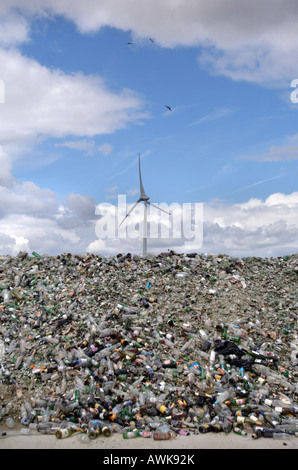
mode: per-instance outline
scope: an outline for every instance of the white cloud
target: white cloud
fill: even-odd
[[[50,254],[66,251],[84,252],[88,244],[94,239],[95,213],[96,201],[90,197],[77,194],[69,194],[65,201],[59,201],[58,195],[46,188],[41,188],[31,181],[22,182],[12,177],[10,169],[10,160],[6,154],[0,152],[0,165],[7,164],[4,185],[0,182],[0,254],[16,254],[21,250],[30,251],[34,250]]]
[[[135,41],[141,42],[150,37],[162,47],[189,46],[199,46],[204,48],[199,60],[202,66],[207,67],[211,73],[221,74],[236,80],[248,80],[270,86],[281,81],[296,78],[296,67],[298,52],[296,45],[298,3],[292,0],[271,0],[270,4],[256,0],[214,0],[210,3],[203,0],[162,0],[126,0],[103,0],[99,2],[95,0],[73,0],[71,4],[66,0],[2,0],[0,10],[5,23],[9,17],[12,26],[6,35],[0,25],[0,42],[15,44],[23,40],[28,40],[28,24],[39,15],[50,16],[61,15],[73,22],[81,33],[86,34],[96,31],[105,26],[109,26],[132,32]],[[19,14],[15,13],[15,6]]]
[[[72,212],[74,214],[82,220],[94,219],[95,213],[95,209],[97,202],[90,196],[85,196],[78,194],[71,193],[68,196],[65,203],[66,207],[70,209]]]
[[[139,194],[139,188],[132,188],[128,190],[127,191],[127,195],[130,196],[134,196]]]
[[[92,140],[88,140],[84,139],[83,140],[71,141],[67,141],[62,143],[56,144],[54,145],[57,147],[65,147],[70,149],[74,149],[80,151],[84,152],[82,153],[89,156],[94,154],[95,144],[96,143]]]
[[[289,138],[290,141],[284,144],[279,146],[275,145],[270,147],[268,150],[261,152],[253,154],[243,155],[238,156],[239,159],[249,160],[253,160],[261,162],[270,162],[283,161],[298,160],[298,144],[294,142],[296,139]]]
[[[80,151],[82,151],[84,155],[89,156],[94,155],[96,151],[98,151],[102,153],[106,156],[110,154],[113,150],[113,146],[107,143],[105,143],[100,146],[96,146],[96,144],[94,140],[93,140],[81,139],[83,140],[67,141],[60,143],[55,144],[56,147],[65,147],[70,149],[74,149]]]
[[[13,178],[11,174],[12,162],[12,158],[4,151],[2,146],[0,146],[0,166],[1,170],[0,175],[0,187],[3,186],[8,187],[12,184],[13,180]]]
[[[10,214],[24,214],[33,215],[38,217],[45,216],[52,216],[56,211],[56,195],[51,190],[39,188],[37,185],[29,181],[22,182],[12,178],[9,173],[7,179],[11,184],[0,185],[0,214],[3,216]]]
[[[113,150],[113,146],[110,144],[106,143],[102,144],[104,145],[98,146],[98,150],[104,154],[106,156],[110,154]]]
[[[119,129],[123,129],[131,123],[138,122],[148,117],[141,109],[143,105],[142,98],[132,91],[127,89],[117,93],[110,91],[100,77],[88,76],[78,73],[70,75],[58,70],[51,71],[34,60],[23,56],[16,50],[0,49],[0,63],[1,77],[5,84],[5,104],[0,107],[0,137],[3,145],[26,141],[35,140],[39,136],[62,138],[70,136],[85,136],[89,137],[101,134],[111,133]]]
[[[246,256],[278,256],[287,253],[295,253],[297,249],[298,223],[297,217],[298,203],[298,191],[288,195],[280,193],[273,194],[264,200],[254,198],[244,203],[229,205],[221,204],[217,206],[204,205],[204,243],[206,251],[219,252],[227,252],[225,253]]]
[[[265,200],[253,199],[241,204],[217,204],[205,203],[203,211],[203,242],[201,246],[195,238],[189,236],[190,230],[187,236],[183,228],[181,235],[172,231],[171,226],[169,232],[164,225],[164,233],[170,233],[169,237],[162,238],[158,237],[153,238],[148,236],[148,250],[157,253],[168,248],[183,252],[190,250],[199,252],[224,253],[234,256],[278,256],[297,252],[298,222],[297,216],[298,208],[298,192],[290,194],[274,193]],[[124,225],[126,238],[116,238],[120,235],[117,228],[119,220],[126,214],[120,212],[115,223],[115,216],[118,210],[118,206],[110,204],[100,205],[101,209],[100,213],[110,225],[104,225],[102,220],[95,231],[100,241],[94,240],[88,247],[88,251],[96,250],[97,245],[101,252],[114,254],[118,251],[140,253],[142,252],[142,226],[137,225],[142,222],[142,207],[127,218]],[[155,227],[157,223],[161,227],[165,222],[157,222],[156,213],[147,218],[152,221],[150,227]],[[186,224],[185,209],[180,206],[176,209],[182,211],[182,219]],[[104,229],[109,236],[104,238]]]
[[[13,12],[8,11],[1,15],[1,8],[0,11],[0,44],[6,46],[16,45],[24,43],[29,41],[30,26],[27,20],[22,16]]]
[[[105,191],[110,193],[112,192],[116,192],[118,188],[119,187],[115,185],[115,186],[110,187],[105,189]]]
[[[296,208],[298,204],[298,192],[296,192],[286,195],[282,193],[275,193],[271,195],[267,198],[265,202],[267,206],[277,206],[277,205],[281,206],[285,206],[289,208]]]
[[[101,216],[96,211],[96,201],[91,197],[78,194],[71,194],[63,201],[59,201],[57,195],[48,189],[40,188],[31,182],[21,182],[14,180],[10,187],[0,185],[0,218],[1,222],[0,237],[0,254],[10,253],[15,255],[21,248],[29,252],[33,250],[49,254],[58,254],[62,252],[82,253],[89,251],[107,253],[125,252],[142,253],[142,228],[138,225],[142,220],[143,206],[141,206],[138,213],[127,218],[124,226],[128,227],[127,237],[117,239],[117,235],[106,238],[100,237],[96,228]],[[203,211],[203,244],[201,245],[185,231],[185,224],[181,234],[172,231],[171,226],[166,226],[166,218],[157,219],[157,212],[152,212],[150,220],[152,230],[161,227],[168,236],[161,238],[155,235],[148,239],[148,250],[156,253],[169,248],[182,252],[190,251],[220,253],[224,252],[232,256],[276,256],[297,252],[298,226],[298,191],[290,194],[274,193],[264,200],[254,198],[240,204],[226,204],[222,202],[218,204],[205,203]],[[112,218],[117,210],[115,205],[107,204],[106,208]]]

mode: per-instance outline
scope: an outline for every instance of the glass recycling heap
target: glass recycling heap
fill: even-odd
[[[36,432],[52,434],[61,439],[78,432],[89,439],[120,433],[127,439],[137,437],[172,440],[175,436],[213,432],[233,432],[255,438],[294,438],[298,436],[298,405],[297,401],[298,353],[297,323],[298,317],[298,255],[273,258],[237,258],[222,254],[212,255],[191,253],[181,254],[169,250],[163,253],[141,257],[129,254],[106,257],[98,254],[76,255],[69,253],[52,256],[21,252],[16,256],[5,255],[0,258],[0,423],[10,428],[19,424]]]

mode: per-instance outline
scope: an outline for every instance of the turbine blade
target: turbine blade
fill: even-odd
[[[121,226],[124,221],[129,215],[137,205],[140,201],[139,200],[137,201],[136,202],[126,215],[122,221],[119,225],[119,227]]]
[[[140,153],[139,155],[139,176],[140,188],[140,192],[141,196],[145,196],[145,193],[144,188],[142,182],[141,173],[140,158]]]
[[[161,208],[154,204],[149,201],[147,201],[148,204],[154,207],[159,210],[164,212],[169,215],[171,215],[170,213]]]

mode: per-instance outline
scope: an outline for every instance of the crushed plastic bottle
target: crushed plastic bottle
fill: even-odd
[[[153,439],[156,440],[169,440],[175,437],[175,435],[170,429],[167,425],[161,425],[157,430],[153,432]]]

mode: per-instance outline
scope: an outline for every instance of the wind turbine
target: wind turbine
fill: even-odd
[[[122,221],[119,226],[120,227],[124,221],[134,209],[140,202],[144,202],[144,210],[143,231],[143,256],[146,256],[147,252],[147,205],[150,205],[161,211],[166,213],[166,214],[170,215],[170,213],[161,208],[149,201],[149,196],[147,196],[144,190],[144,189],[141,176],[140,155],[139,153],[139,176],[140,192],[140,196],[139,198],[132,207],[126,215]]]

